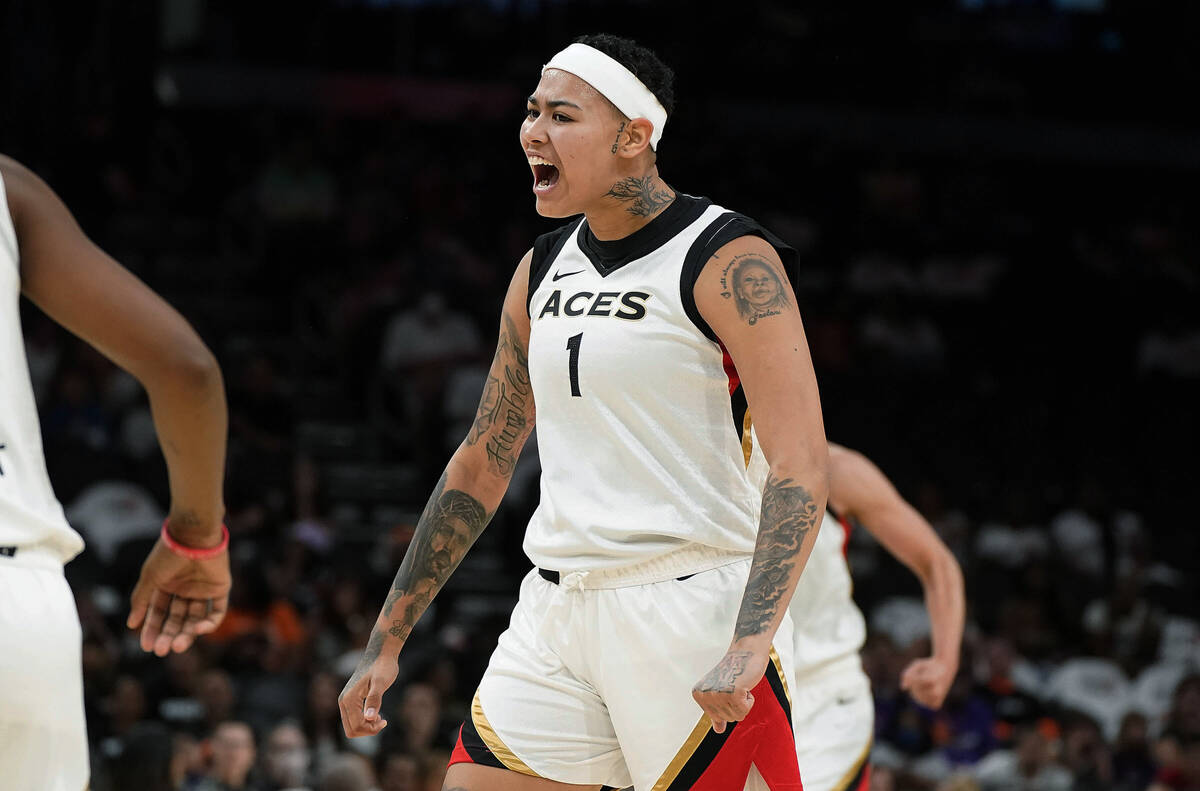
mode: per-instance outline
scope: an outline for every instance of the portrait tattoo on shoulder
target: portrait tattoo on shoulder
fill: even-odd
[[[721,296],[726,299],[732,298],[739,314],[751,327],[767,317],[781,314],[792,306],[781,279],[774,266],[760,256],[753,254],[742,254],[733,258],[723,269],[720,281],[722,289]]]

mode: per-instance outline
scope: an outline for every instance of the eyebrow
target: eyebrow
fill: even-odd
[[[582,108],[578,105],[569,101],[559,99],[557,100],[548,100],[546,103],[547,107],[554,108],[565,106],[581,110]],[[531,95],[527,98],[527,103],[535,106],[539,106],[539,103],[535,96]]]

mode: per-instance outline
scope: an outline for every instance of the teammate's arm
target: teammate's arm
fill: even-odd
[[[900,495],[882,471],[861,453],[830,443],[831,480],[829,502],[840,514],[852,518],[872,533],[891,554],[903,563],[920,579],[931,623],[932,655],[909,664],[901,675],[901,686],[923,705],[935,709],[941,706],[958,670],[965,613],[964,581],[958,562],[925,519]]]
[[[738,371],[770,472],[765,485],[755,552],[729,651],[717,666],[695,686],[693,694],[721,733],[727,721],[743,720],[754,700],[750,691],[764,675],[773,639],[817,536],[817,528],[825,508],[828,484],[828,455],[815,376],[796,300],[774,247],[758,237],[746,236],[726,244],[707,262],[694,288],[696,307],[729,352]]]
[[[21,291],[48,315],[138,379],[148,393],[155,426],[168,469],[171,498],[169,532],[181,544],[202,549],[220,544],[224,507],[222,491],[228,419],[223,384],[217,361],[185,319],[152,291],[89,240],[58,196],[36,175],[10,158],[0,156],[0,165],[20,250]],[[159,655],[187,649],[194,637],[217,628],[225,612],[230,584],[228,554],[199,562],[172,553],[159,541],[148,556],[133,594],[129,628],[142,628],[141,647]]]
[[[417,621],[494,514],[506,491],[518,457],[533,428],[535,412],[527,355],[530,328],[526,304],[531,251],[519,263],[505,298],[497,347],[474,424],[451,459],[419,519],[414,535],[378,617],[361,660],[338,699],[344,728],[350,738],[378,732],[387,724],[378,714],[383,693],[394,681],[398,672],[397,657]]]

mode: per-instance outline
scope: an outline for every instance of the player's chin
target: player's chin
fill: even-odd
[[[551,197],[535,196],[535,209],[539,215],[548,218],[563,218],[572,216],[581,212],[565,204],[565,202],[557,200]]]

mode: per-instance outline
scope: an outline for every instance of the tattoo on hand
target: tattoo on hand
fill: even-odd
[[[732,297],[739,314],[751,327],[763,318],[781,314],[791,306],[784,285],[775,268],[760,256],[752,254],[744,254],[735,257],[724,267],[720,281],[722,289],[721,296],[727,299]]]
[[[605,195],[630,204],[625,208],[628,212],[637,216],[648,217],[653,215],[669,204],[675,198],[675,193],[668,187],[650,176],[640,178],[629,177],[614,184]]]
[[[747,663],[752,653],[748,651],[729,652],[717,666],[710,671],[695,687],[695,691],[700,692],[732,693],[735,689],[736,682],[745,672]]]
[[[482,504],[466,492],[445,488],[446,478],[444,473],[418,521],[414,539],[395,577],[392,589],[384,603],[379,623],[387,626],[376,625],[359,667],[368,665],[380,656],[385,632],[401,640],[407,640],[421,615],[491,518]]]
[[[620,125],[611,148],[611,153],[615,156],[619,147],[619,140],[626,127],[626,121],[621,121]]]
[[[510,478],[515,468],[519,450],[532,430],[534,415],[534,404],[526,351],[511,318],[505,313],[497,349],[474,422],[465,441],[469,446],[484,440],[491,471],[502,478]]]
[[[817,507],[808,491],[791,479],[780,479],[771,474],[764,489],[759,529],[753,561],[736,624],[734,639],[760,634],[767,630],[779,611],[787,602],[782,601],[802,543],[806,535],[817,523]]]

